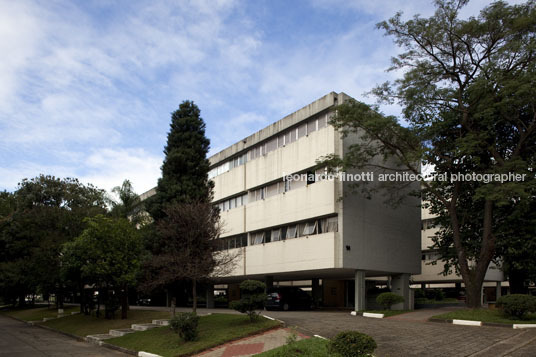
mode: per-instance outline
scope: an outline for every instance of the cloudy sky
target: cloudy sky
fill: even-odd
[[[408,16],[418,13],[429,17],[434,11],[429,0],[295,0],[280,0],[104,1],[26,1],[0,0],[0,190],[13,191],[22,178],[46,174],[64,177],[75,177],[108,190],[127,179],[132,181],[137,192],[142,193],[155,185],[159,175],[171,114],[184,99],[192,100],[200,107],[211,143],[211,155],[331,91],[344,92],[358,99],[372,102],[362,94],[397,74],[384,72],[398,48],[376,28],[375,24],[401,10]],[[472,1],[464,11],[464,15],[476,14],[488,1]],[[397,114],[398,108],[382,108],[390,114]]]

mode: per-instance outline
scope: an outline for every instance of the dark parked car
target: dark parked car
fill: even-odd
[[[269,288],[267,292],[267,298],[265,306],[267,310],[271,310],[278,309],[286,311],[292,309],[311,309],[313,306],[311,296],[300,288],[288,286],[289,287],[279,287]]]

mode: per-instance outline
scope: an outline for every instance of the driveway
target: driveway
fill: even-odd
[[[409,314],[402,318],[395,318],[377,319],[358,316],[351,316],[349,312],[288,311],[266,311],[266,315],[285,321],[288,326],[296,326],[300,332],[310,335],[317,334],[326,337],[332,337],[342,330],[356,330],[367,334],[373,337],[379,346],[374,355],[381,356],[515,356],[536,356],[536,329],[516,330],[511,328],[495,327],[473,327],[423,321],[423,315],[430,315],[430,311],[426,313],[416,311],[413,317]],[[441,314],[440,310],[434,314]]]
[[[93,356],[105,357],[112,356],[127,356],[126,354],[76,340],[67,336],[23,323],[7,317],[0,316],[0,356],[20,357],[37,356],[82,356],[86,357]]]

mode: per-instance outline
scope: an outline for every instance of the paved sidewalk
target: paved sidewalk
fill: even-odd
[[[261,334],[252,336],[228,343],[197,355],[197,356],[210,357],[235,357],[239,356],[244,357],[250,356],[279,347],[286,344],[287,337],[291,335],[292,331],[286,328],[278,328],[280,329],[271,330]],[[304,335],[298,334],[297,341],[308,337]]]
[[[127,356],[126,354],[76,340],[58,333],[50,331],[34,326],[6,317],[0,315],[0,356],[11,357],[44,356],[98,357]]]

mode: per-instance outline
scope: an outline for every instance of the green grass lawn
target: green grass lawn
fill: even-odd
[[[437,305],[444,304],[448,304],[457,303],[461,304],[464,302],[454,298],[444,298],[443,300],[439,300],[422,298],[416,298],[415,300],[415,304],[439,304]]]
[[[149,352],[165,356],[176,356],[193,354],[224,343],[230,341],[279,326],[279,322],[267,319],[261,317],[258,321],[251,323],[246,315],[222,314],[214,314],[207,316],[202,316],[199,321],[199,335],[196,341],[185,342],[175,333],[168,327],[155,328],[147,331],[139,332],[107,340],[106,342],[132,350]]]
[[[366,310],[361,312],[375,313],[384,314],[384,317],[388,317],[402,314],[407,313],[413,311],[411,310]]]
[[[270,350],[257,355],[255,356],[264,357],[296,357],[300,356],[315,357],[325,357],[336,356],[329,353],[328,349],[329,341],[319,338],[314,337],[312,338],[304,339],[290,344],[284,345],[275,349]]]
[[[529,324],[536,324],[536,314],[527,315],[527,319],[519,320],[511,319],[504,315],[501,310],[477,309],[465,309],[449,312],[444,314],[433,316],[432,318],[448,320],[453,319],[467,320],[480,321],[493,323],[516,324],[522,323]]]
[[[120,317],[120,310],[116,314],[116,318],[111,320],[105,319],[102,315],[99,319],[94,316],[88,316],[81,314],[74,315],[65,317],[60,319],[52,320],[42,323],[42,325],[47,326],[51,328],[83,337],[89,335],[107,333],[111,329],[115,329],[130,328],[132,324],[143,323],[150,323],[154,319],[170,319],[170,313],[165,311],[137,310],[128,310],[128,319],[122,320]]]
[[[32,321],[41,320],[44,318],[58,317],[58,311],[56,307],[52,306],[51,308],[45,307],[38,307],[18,308],[10,309],[2,311],[2,314],[8,315],[22,320],[28,321]],[[64,307],[64,314],[67,315],[73,312],[81,311],[79,306]]]

